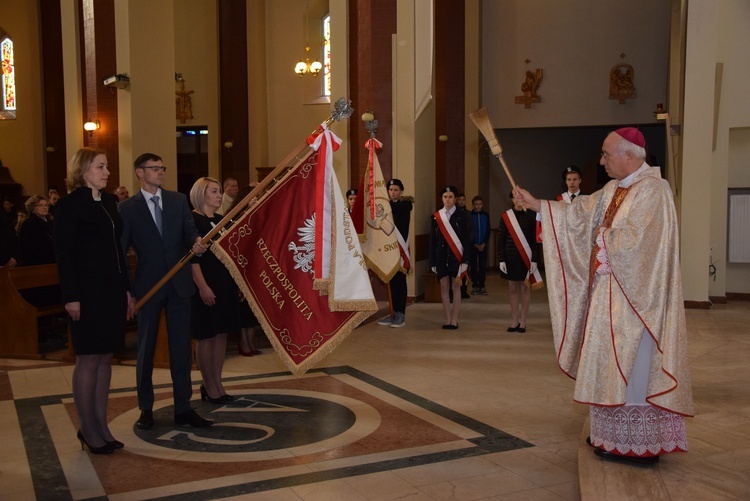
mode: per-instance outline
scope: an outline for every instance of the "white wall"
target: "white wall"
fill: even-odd
[[[534,0],[494,0],[484,2],[483,55],[482,73],[483,101],[496,128],[623,124],[655,121],[653,113],[657,103],[666,103],[670,2],[666,0],[568,0],[564,1]],[[620,62],[633,65],[637,98],[628,100],[623,104],[609,98],[609,70]],[[544,70],[543,80],[538,91],[541,101],[526,109],[523,104],[515,104],[514,97],[522,95],[521,88],[527,70],[534,72],[538,67]]]
[[[708,1],[708,5],[716,10],[719,25],[715,61],[723,64],[716,136],[716,148],[713,154],[713,163],[711,179],[711,210],[710,227],[712,254],[717,269],[716,280],[710,282],[710,296],[723,296],[727,293],[750,293],[750,264],[727,264],[727,188],[750,188],[750,112],[750,96],[747,91],[747,83],[750,78],[750,59],[747,55],[747,49],[750,45],[750,3],[745,0],[723,0],[719,2]]]
[[[586,181],[595,184],[599,148],[606,134],[616,126],[628,124],[656,124],[654,111],[657,103],[667,104],[667,80],[669,65],[670,0],[636,0],[629,2],[614,0],[571,0],[563,2],[540,0],[494,0],[482,2],[481,103],[487,109],[494,127],[502,129],[529,129],[526,138],[509,147],[507,131],[497,135],[504,148],[504,155],[516,182],[543,198],[553,198],[565,188],[560,176],[565,167],[572,164],[586,170],[587,164],[593,167],[585,173]],[[497,159],[491,157],[487,174],[488,196],[484,206],[490,213],[493,226],[498,225],[501,212],[510,207],[508,196],[510,186]],[[609,71],[620,62],[634,66],[636,97],[622,104],[609,98]],[[528,108],[515,103],[515,97],[522,95],[521,87],[527,70],[532,71],[542,68],[545,73],[538,93],[542,100]],[[480,158],[488,154],[482,140],[479,147]],[[549,136],[547,128],[557,128],[556,137]],[[589,130],[571,128],[586,126]],[[540,135],[548,139],[542,144]]]
[[[750,125],[744,127],[732,128],[728,130],[729,134],[728,167],[729,173],[728,184],[729,188],[750,188]]]
[[[729,188],[750,188],[750,127],[734,128],[729,130],[728,166],[729,176]],[[750,293],[750,263],[727,263],[725,272],[726,276],[726,293]],[[720,271],[724,274],[724,268],[720,262],[717,266],[717,275]],[[726,261],[725,254],[717,256],[722,263]]]

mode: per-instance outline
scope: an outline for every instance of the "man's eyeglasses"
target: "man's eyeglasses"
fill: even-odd
[[[166,172],[167,168],[166,166],[143,166],[145,167],[140,167],[145,170],[150,170],[155,173],[158,173],[159,171],[164,172]]]

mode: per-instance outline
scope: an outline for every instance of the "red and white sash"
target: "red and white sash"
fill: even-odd
[[[463,257],[464,250],[461,242],[450,223],[446,209],[442,208],[434,214],[435,219],[442,234],[452,251],[459,264],[463,263]],[[467,274],[466,270],[460,277],[461,278]]]
[[[512,209],[503,213],[502,217],[526,266],[529,270],[531,267],[531,262],[532,254],[530,246],[519,224],[515,214]],[[532,286],[544,283],[537,267],[533,274],[529,274],[528,278]]]
[[[399,246],[400,253],[401,257],[401,265],[404,270],[408,273],[411,267],[411,259],[410,252],[409,243],[405,241],[397,227],[396,229],[396,235]]]

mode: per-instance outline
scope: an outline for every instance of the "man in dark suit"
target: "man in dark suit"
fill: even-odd
[[[133,289],[132,308],[136,299],[144,295],[190,250],[199,255],[207,251],[195,226],[185,195],[161,189],[166,169],[161,158],[155,154],[145,153],[134,160],[135,172],[141,183],[141,188],[138,193],[117,205],[124,224],[122,244],[125,251],[133,246],[138,262]],[[192,393],[191,377],[190,304],[195,288],[189,266],[184,266],[173,278],[142,306],[137,315],[138,333],[137,377],[138,402],[141,414],[136,426],[141,429],[150,429],[153,425],[154,392],[152,378],[154,353],[161,310],[166,309],[170,365],[174,396],[174,424],[204,428],[214,423],[201,417],[189,406]]]

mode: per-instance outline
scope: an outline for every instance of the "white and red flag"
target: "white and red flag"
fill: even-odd
[[[382,143],[373,137],[366,141],[365,146],[369,151],[367,168],[360,186],[358,199],[354,206],[352,215],[359,237],[360,244],[368,266],[383,282],[388,283],[395,274],[402,268],[398,237],[398,232],[393,219],[388,193],[382,173],[376,150],[382,147]]]
[[[308,142],[314,150],[272,187],[215,241],[211,249],[228,268],[247,299],[277,353],[291,372],[297,375],[303,374],[338,346],[352,330],[377,309],[360,246],[331,164],[331,156],[340,141],[323,125]]]

